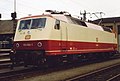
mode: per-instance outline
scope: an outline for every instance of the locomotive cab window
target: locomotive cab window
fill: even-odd
[[[59,30],[60,28],[60,22],[61,21],[57,20],[55,22],[54,30],[55,29]]]
[[[44,28],[46,23],[46,18],[38,18],[36,19],[21,20],[20,22],[19,29],[24,29],[22,30],[26,29],[30,29],[31,27],[31,29]]]
[[[30,19],[28,20],[24,20],[20,21],[19,29],[29,29],[30,28],[31,20]]]
[[[46,27],[45,26],[46,20],[46,18],[41,18],[37,19],[33,19],[32,21],[32,24],[31,29],[42,28]]]

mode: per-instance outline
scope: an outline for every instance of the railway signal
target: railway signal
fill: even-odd
[[[15,12],[13,13],[11,13],[11,15],[13,22],[13,33],[15,33],[16,26],[17,24],[16,25],[17,21],[16,19],[17,17],[17,13]]]
[[[12,20],[15,20],[17,16],[17,13],[15,12],[13,13],[11,13]]]

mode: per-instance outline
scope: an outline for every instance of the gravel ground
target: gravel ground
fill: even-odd
[[[29,78],[25,78],[25,76],[23,80],[17,80],[20,81],[61,81],[62,79],[62,81],[68,78],[74,77],[79,75],[87,73],[95,70],[98,69],[112,65],[118,63],[120,63],[120,59],[116,59],[116,60],[109,61],[100,63],[91,64],[83,66],[78,67],[76,68],[72,68],[64,71],[60,71],[54,72],[44,75],[37,76]]]

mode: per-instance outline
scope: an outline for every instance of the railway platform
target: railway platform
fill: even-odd
[[[6,67],[7,66],[8,67],[11,63],[10,59],[9,54],[11,50],[12,49],[0,49],[0,69]]]
[[[12,51],[10,50],[12,49],[0,49],[0,53],[3,52],[3,53],[8,52]]]

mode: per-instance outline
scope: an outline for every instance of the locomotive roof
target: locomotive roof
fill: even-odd
[[[79,19],[73,17],[69,15],[60,15],[56,14],[58,15],[53,15],[55,18],[66,22],[69,23],[80,25],[82,25],[82,26],[94,29],[104,31],[103,27],[100,26],[95,24],[83,21]]]
[[[82,27],[86,27],[98,30],[111,32],[112,31],[108,28],[103,27],[95,24],[83,21],[77,18],[72,17],[71,15],[57,14],[41,14],[43,15],[31,16],[22,18],[20,19],[34,18],[45,17],[43,16],[47,17],[51,17],[65,22],[73,24],[81,25]]]

